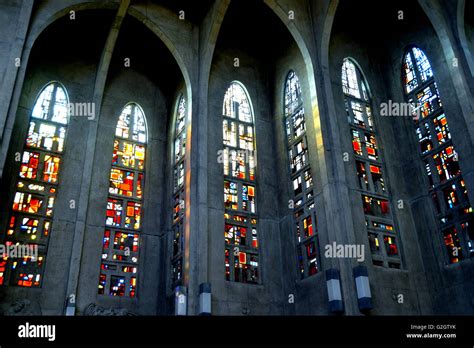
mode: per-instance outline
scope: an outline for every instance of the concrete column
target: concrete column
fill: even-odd
[[[68,298],[77,295],[77,290],[80,271],[87,213],[91,186],[93,166],[95,156],[86,157],[81,183],[81,191],[78,204],[78,210],[76,220],[72,253],[70,261],[67,291]],[[96,141],[98,134],[98,128],[104,89],[113,52],[122,23],[130,4],[130,0],[122,0],[105,45],[99,65],[95,84],[93,101],[96,106],[96,111],[97,117],[89,123],[88,139],[86,153],[96,154]],[[72,315],[73,309],[67,308],[69,315]]]
[[[11,37],[5,36],[1,41],[6,40],[10,40],[10,50],[9,54],[5,52],[6,61],[5,74],[3,77],[3,83],[0,87],[0,139],[1,143],[0,164],[0,179],[2,176],[6,157],[9,146],[11,129],[6,132],[8,118],[13,118],[12,122],[8,122],[12,127],[16,112],[17,103],[13,104],[13,98],[15,93],[19,94],[23,85],[24,72],[26,69],[27,62],[23,60],[26,40],[34,3],[33,0],[25,0],[21,2],[21,7],[19,10],[18,19],[14,30],[15,36]],[[17,63],[21,65],[16,66]]]
[[[199,284],[209,282],[208,265],[209,260],[208,253],[208,216],[207,193],[208,171],[207,165],[208,145],[208,93],[209,77],[216,41],[224,17],[231,0],[225,0],[214,3],[204,20],[199,33],[199,49],[194,60],[197,82],[196,86],[194,86],[191,131],[195,136],[187,143],[191,145],[188,157],[190,161],[187,172],[192,173],[190,184],[186,187],[190,194],[191,204],[187,210],[187,224],[192,227],[186,235],[185,257],[186,267],[185,281],[189,288],[188,314],[194,315],[199,313]]]

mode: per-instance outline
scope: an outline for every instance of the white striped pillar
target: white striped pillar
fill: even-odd
[[[365,266],[360,265],[354,268],[354,275],[356,286],[357,291],[358,301],[359,308],[361,312],[369,310],[373,308],[372,302],[372,298],[370,288],[370,286],[367,269]]]
[[[204,316],[210,316],[211,314],[211,284],[209,283],[201,283],[199,287],[199,315]]]
[[[343,305],[341,288],[340,279],[340,273],[338,269],[333,268],[326,270],[326,279],[328,295],[330,312],[335,313],[340,313],[344,312],[344,305]]]
[[[186,287],[182,286],[177,286],[175,290],[175,315],[178,316],[183,316],[187,315],[187,291]]]

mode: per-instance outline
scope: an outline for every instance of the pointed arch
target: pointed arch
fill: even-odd
[[[461,172],[458,155],[449,129],[448,118],[444,111],[443,104],[438,91],[435,75],[428,58],[422,50],[414,45],[407,48],[403,58],[402,73],[402,81],[405,97],[412,107],[415,130],[418,138],[420,155],[424,165],[429,184],[429,191],[432,197],[433,207],[437,220],[438,228],[445,246],[447,256],[445,260],[449,263],[456,263],[466,258],[474,256],[474,222],[473,211],[468,196],[468,191]]]
[[[456,20],[457,26],[457,30],[459,37],[460,43],[463,51],[466,57],[466,60],[471,74],[474,78],[474,64],[473,57],[474,53],[473,46],[474,45],[473,38],[469,36],[469,32],[467,32],[468,18],[465,14],[469,11],[469,6],[473,5],[466,4],[466,0],[459,0],[457,5]]]
[[[355,98],[362,99],[365,101],[369,101],[371,97],[368,84],[362,70],[358,64],[357,61],[349,57],[344,59],[341,71],[341,78],[343,87],[343,91],[346,95],[350,95]]]
[[[0,285],[5,284],[27,287],[41,287],[45,262],[49,241],[53,228],[54,209],[55,199],[58,192],[60,169],[63,165],[63,157],[67,132],[69,99],[65,88],[60,82],[52,81],[43,87],[36,99],[30,115],[28,129],[23,151],[21,157],[20,168],[10,211],[6,233],[3,234],[4,244],[10,246],[17,244],[22,245],[28,245],[29,252],[27,257],[20,259],[14,259],[5,258],[0,261]]]
[[[298,77],[296,73],[292,70],[290,70],[287,75],[285,82],[284,94],[285,116],[291,115],[296,109],[302,105],[303,101],[300,82]]]
[[[232,118],[238,118],[239,121],[250,123],[254,123],[254,118],[253,107],[251,102],[250,97],[245,87],[241,82],[237,81],[233,81],[227,90],[224,98],[223,111],[224,116]]]
[[[303,105],[303,98],[299,79],[296,73],[292,70],[290,70],[285,81],[284,96],[284,118],[287,140],[289,167],[289,173],[291,188],[291,198],[294,203],[294,214],[293,214],[296,238],[298,274],[301,279],[317,274],[319,270],[319,247],[317,243],[316,216],[314,210],[313,176],[309,160],[309,153],[308,144],[306,136],[306,128],[305,111]]]
[[[69,98],[63,85],[57,81],[53,81],[44,86],[36,99],[36,101],[32,111],[31,117],[62,124],[67,125],[69,120],[68,119],[69,114],[68,113]]]
[[[112,158],[112,163],[109,180],[109,191],[105,222],[105,229],[102,244],[102,259],[99,278],[98,294],[102,295],[135,297],[137,290],[137,281],[139,264],[141,224],[143,217],[142,211],[145,177],[146,146],[148,139],[148,133],[146,117],[140,105],[134,102],[126,104],[119,115],[115,130],[115,135]]]
[[[394,268],[401,268],[400,237],[396,230],[392,208],[391,197],[387,189],[383,155],[379,147],[378,134],[373,120],[372,103],[369,86],[360,68],[355,60],[351,58],[344,58],[341,73],[342,86],[345,102],[345,107],[349,124],[358,186],[357,188],[361,195],[373,265]]]
[[[404,56],[403,63],[403,72],[402,70],[405,94],[410,94],[414,90],[429,80],[434,74],[428,59],[423,51],[417,47],[413,46],[408,50]]]
[[[140,143],[145,144],[147,143],[148,135],[148,131],[147,122],[143,111],[141,107],[136,103],[130,102],[123,108],[118,120],[115,133],[116,137],[125,139]]]
[[[222,157],[224,172],[224,209],[225,229],[224,233],[225,243],[225,277],[227,281],[257,284],[261,282],[259,271],[259,248],[256,194],[256,151],[253,108],[248,93],[243,84],[237,81],[232,81],[225,94],[223,104],[223,143],[224,147]]]

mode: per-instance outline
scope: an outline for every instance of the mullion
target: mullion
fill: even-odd
[[[365,100],[357,98],[351,95],[346,95],[347,101],[348,102],[347,106],[351,120],[350,125],[359,129],[361,129],[365,131],[371,132],[375,134],[374,128],[374,124],[370,125],[368,113],[367,115],[367,106],[372,112],[371,104]],[[353,110],[351,102],[353,102],[361,104],[363,108],[362,112],[363,116],[363,120],[365,125],[365,127],[360,126],[354,123],[355,117],[354,110]]]

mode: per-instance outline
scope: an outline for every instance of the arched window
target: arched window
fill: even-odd
[[[99,280],[98,293],[114,296],[125,296],[134,297],[136,292],[139,257],[140,237],[142,217],[142,207],[145,173],[145,160],[147,137],[146,118],[140,106],[135,103],[129,103],[124,108],[121,113],[116,127],[109,184],[109,189],[103,243],[102,259]]]
[[[225,272],[226,280],[247,283],[259,283],[259,246],[257,230],[257,214],[255,172],[256,162],[254,132],[254,125],[252,109],[248,95],[243,86],[237,82],[232,82],[224,96],[223,111],[223,140],[224,148],[222,154],[222,159],[224,171],[225,245]]]
[[[373,120],[371,100],[368,91],[368,86],[361,72],[351,59],[346,58],[343,62],[342,71],[342,84],[345,101],[345,107],[349,124],[358,185],[364,211],[373,264],[379,266],[394,268],[401,268],[401,263],[399,246],[400,240],[394,225],[393,217],[391,211],[391,198],[386,189],[382,154],[378,146],[377,135]]]
[[[182,282],[183,274],[184,230],[185,196],[185,168],[186,138],[186,102],[185,98],[182,94],[179,99],[176,115],[174,134],[173,159],[172,168],[173,166],[173,200],[174,204],[173,209],[172,229],[173,237],[171,265],[172,265],[172,279],[171,284],[173,289]]]
[[[474,256],[474,221],[472,215],[472,209],[468,197],[468,192],[458,162],[459,158],[452,141],[447,120],[439,94],[434,74],[429,61],[423,51],[416,47],[412,47],[406,52],[402,69],[403,85],[407,101],[412,108],[415,128],[419,143],[419,150],[427,175],[437,220],[447,253],[447,259],[449,263],[456,263],[466,257]]]
[[[65,144],[68,119],[68,98],[64,87],[56,82],[50,82],[40,93],[34,105],[29,121],[29,125],[23,152],[20,159],[20,167],[6,232],[4,236],[5,246],[9,248],[15,245],[29,246],[24,258],[5,258],[0,261],[0,284],[7,284],[25,287],[40,287],[42,283],[43,269],[50,236],[52,232],[52,226],[55,198],[57,194],[60,170]]]
[[[284,117],[287,139],[291,187],[290,191],[294,209],[294,218],[297,248],[297,256],[298,272],[301,279],[315,274],[319,271],[318,262],[319,255],[317,241],[316,217],[314,213],[313,186],[313,178],[308,156],[308,150],[306,134],[305,112],[303,106],[303,102],[300,83],[295,71],[290,71],[286,80],[284,95]]]

